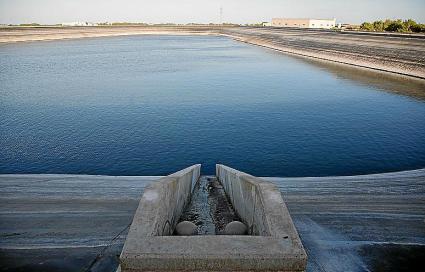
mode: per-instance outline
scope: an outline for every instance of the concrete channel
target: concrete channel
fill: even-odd
[[[223,234],[225,226],[232,221],[239,221],[241,220],[235,211],[232,205],[228,200],[223,187],[215,176],[201,176],[193,189],[190,201],[182,213],[179,222],[186,221],[193,222],[197,227],[197,235],[216,235]]]
[[[216,165],[216,178],[210,177],[210,192],[216,192],[204,197],[200,196],[199,191],[193,189],[205,185],[205,179],[200,177],[200,165],[195,165],[152,183],[146,188],[134,217],[120,257],[121,271],[262,271],[305,271],[307,262],[307,256],[295,227],[280,193],[275,185],[271,183],[223,165]],[[215,223],[215,234],[221,234],[221,228],[225,220],[217,220],[217,215],[221,212],[216,210],[218,201],[207,201],[215,195],[219,195],[215,199],[222,203],[226,203],[225,208],[231,216],[223,216],[229,220],[235,217],[234,211],[248,228],[248,235],[211,235],[173,236],[174,230],[187,206],[189,211],[198,207],[210,210],[211,218],[205,220]],[[206,208],[199,203],[205,201],[209,204]],[[225,201],[224,191],[229,202]]]

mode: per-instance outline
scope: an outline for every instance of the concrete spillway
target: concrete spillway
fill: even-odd
[[[200,165],[196,165],[180,171],[155,182],[146,188],[136,212],[120,257],[121,271],[128,271],[270,271],[304,271],[306,267],[307,257],[297,232],[281,195],[276,186],[271,183],[222,165],[217,165],[216,170],[217,179],[222,184],[227,197],[244,224],[248,227],[248,235],[215,235],[171,236],[185,207],[191,202],[190,198],[199,178],[200,170]]]

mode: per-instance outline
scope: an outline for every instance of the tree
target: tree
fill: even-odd
[[[417,33],[421,32],[425,32],[425,24],[417,24],[411,27],[411,31]]]
[[[36,23],[24,23],[22,24],[18,25],[20,26],[40,26],[40,24]]]
[[[363,30],[369,31],[373,31],[374,29],[373,25],[372,24],[368,22],[364,22],[361,26],[360,28]]]
[[[414,20],[410,19],[403,21],[403,24],[405,31],[410,32],[414,31],[412,29],[416,27],[418,25]]]
[[[385,30],[387,31],[394,32],[404,32],[405,30],[404,26],[401,20],[398,20],[394,21],[387,26]]]
[[[386,19],[384,22],[384,29],[385,31],[388,27],[393,21],[389,19]]]
[[[385,26],[383,25],[386,24],[382,21],[381,20],[373,22],[373,27],[375,31],[379,31],[381,32],[385,30]]]

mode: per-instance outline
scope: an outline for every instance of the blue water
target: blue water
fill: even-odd
[[[223,37],[131,36],[47,42],[25,43],[0,46],[0,173],[65,173],[119,175],[163,175],[196,163],[203,163],[203,173],[213,173],[215,163],[222,163],[258,176],[318,176],[364,174],[413,169],[425,167],[425,103],[417,99],[391,93],[384,88],[398,89],[397,83],[385,82],[384,87],[341,76],[336,72],[300,59],[244,44]]]

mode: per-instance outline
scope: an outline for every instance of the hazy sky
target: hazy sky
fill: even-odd
[[[336,18],[339,23],[355,23],[382,18],[412,18],[425,24],[425,0],[286,0],[141,0],[0,0],[0,23],[57,23],[79,21],[102,22],[124,21],[135,22],[160,23],[170,22],[177,23],[200,22],[198,23],[219,22],[220,7],[223,7],[223,22],[250,23],[268,21],[274,17],[287,17],[296,18],[303,17],[326,18]]]

